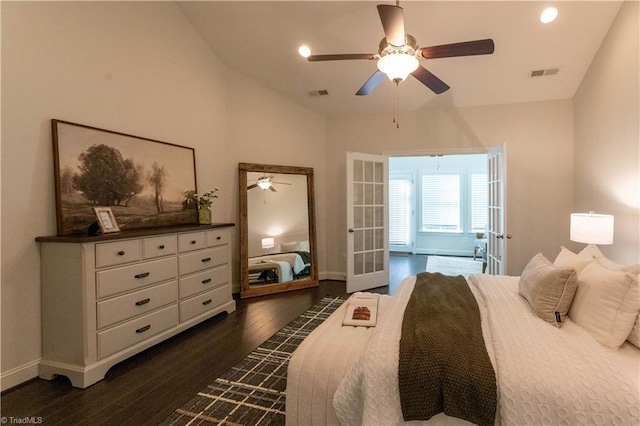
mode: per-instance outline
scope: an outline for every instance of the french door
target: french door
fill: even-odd
[[[389,285],[388,214],[388,157],[361,153],[348,152],[346,169],[347,173],[347,277],[346,289],[348,293]]]
[[[511,235],[506,234],[506,216],[505,212],[506,200],[506,148],[504,144],[492,149],[488,153],[488,222],[487,229],[488,233],[487,238],[487,273],[497,275],[504,275],[506,271],[507,253],[507,240],[511,239]]]

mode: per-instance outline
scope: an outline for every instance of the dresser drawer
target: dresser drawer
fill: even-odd
[[[101,268],[123,264],[141,260],[142,256],[141,255],[140,240],[124,240],[113,242],[96,244],[96,268]]]
[[[177,278],[177,272],[176,257],[169,258],[141,263],[128,266],[96,272],[96,286],[97,298],[103,298],[108,296]]]
[[[179,298],[182,299],[199,293],[229,282],[230,271],[228,263],[221,266],[206,270],[203,272],[185,277],[179,278]]]
[[[231,290],[229,285],[223,286],[199,295],[193,297],[184,301],[180,302],[180,321],[183,322],[202,314],[230,300],[231,296]]]
[[[177,281],[172,281],[167,283],[158,285],[103,301],[97,303],[97,328],[100,329],[154,310],[160,307],[177,302]]]
[[[206,247],[206,232],[193,232],[195,233],[178,234],[178,252],[185,252],[202,249]]]
[[[228,262],[228,256],[229,250],[227,246],[201,250],[197,252],[180,255],[178,260],[179,266],[178,270],[181,276],[220,265]]]
[[[207,246],[212,247],[229,244],[230,236],[230,232],[226,229],[218,229],[212,230],[207,232]]]
[[[177,251],[177,239],[176,235],[171,235],[167,236],[163,236],[143,239],[143,255],[144,259],[149,259],[175,254]]]
[[[98,333],[97,337],[98,343],[98,358],[101,359],[142,341],[171,328],[178,324],[178,305],[173,305],[151,313],[123,324]]]

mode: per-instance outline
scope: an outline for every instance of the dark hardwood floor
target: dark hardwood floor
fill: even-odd
[[[51,381],[35,379],[4,392],[1,396],[1,417],[9,419],[40,418],[42,425],[155,425],[234,365],[281,328],[297,317],[325,295],[346,296],[344,281],[322,281],[319,287],[251,299],[237,300],[237,310],[229,315],[223,313],[112,367],[103,380],[84,390],[73,388],[68,380],[61,376]],[[380,293],[393,293],[394,287],[405,277],[425,270],[426,256],[390,256],[390,285],[373,290]]]

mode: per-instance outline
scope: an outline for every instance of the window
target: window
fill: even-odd
[[[405,246],[410,244],[411,197],[411,193],[412,181],[409,175],[405,176],[399,175],[390,177],[389,186],[389,245],[400,245]]]
[[[471,173],[471,224],[472,232],[483,232],[486,230],[487,222],[487,210],[488,186],[487,175],[484,173]]]
[[[461,232],[460,174],[440,174],[422,174],[421,179],[422,206],[421,227],[421,231],[450,232]]]

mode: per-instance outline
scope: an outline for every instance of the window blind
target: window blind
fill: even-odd
[[[461,229],[460,212],[461,208],[460,201],[460,174],[423,174],[421,178],[422,205],[421,230],[426,231],[459,232]]]
[[[486,174],[474,173],[471,176],[471,226],[473,232],[484,232],[487,225],[487,212],[488,208],[487,204],[488,194],[488,183]]]
[[[399,178],[391,177],[389,183],[389,245],[410,245],[410,240],[409,236],[410,230],[411,207],[410,200],[412,183],[410,179],[404,178]]]

